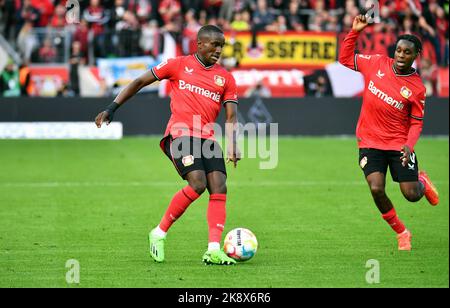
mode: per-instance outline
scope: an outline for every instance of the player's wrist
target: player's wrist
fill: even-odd
[[[119,104],[113,101],[111,104],[106,107],[105,111],[107,111],[109,115],[111,115],[115,113],[115,112],[120,106]]]

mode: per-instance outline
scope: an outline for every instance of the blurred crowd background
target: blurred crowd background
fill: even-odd
[[[0,0],[0,44],[9,54],[0,79],[0,90],[5,96],[24,95],[35,95],[30,82],[30,66],[37,65],[41,66],[64,65],[68,68],[68,81],[59,86],[58,95],[80,95],[79,66],[96,66],[98,59],[108,59],[147,56],[157,59],[163,52],[169,36],[173,41],[178,54],[189,54],[195,51],[197,31],[203,24],[216,24],[228,33],[251,32],[254,39],[254,47],[258,46],[258,33],[273,32],[281,35],[289,31],[323,33],[334,32],[339,43],[351,28],[353,18],[365,9],[368,1],[356,0],[78,0],[79,6],[72,9],[79,13],[78,23],[67,23],[67,10],[74,1],[66,0]],[[432,96],[437,93],[439,68],[448,68],[449,54],[448,19],[449,1],[437,0],[379,0],[379,18],[373,26],[367,29],[366,38],[372,41],[372,50],[392,56],[396,38],[399,34],[411,33],[421,37],[424,47],[424,53],[416,64]],[[319,73],[315,79],[306,86],[305,95],[330,95],[329,87],[322,85],[328,81]],[[8,92],[8,82],[15,73],[21,85],[20,94],[15,88]],[[239,61],[227,61],[229,68],[239,69]],[[109,84],[103,95],[114,95],[113,87]],[[256,88],[261,88],[261,84],[257,84]],[[245,93],[252,93],[250,89]]]

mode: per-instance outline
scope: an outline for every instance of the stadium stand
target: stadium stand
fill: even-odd
[[[265,36],[311,35],[330,34],[337,39],[332,46],[336,49],[350,28],[353,18],[364,10],[367,1],[357,0],[140,0],[0,0],[0,47],[9,56],[0,61],[0,72],[4,73],[10,57],[15,64],[11,69],[18,71],[20,66],[30,67],[32,87],[22,82],[22,88],[29,87],[21,92],[32,96],[77,95],[112,95],[130,79],[106,78],[98,60],[147,57],[146,65],[151,65],[169,55],[190,54],[195,48],[196,32],[202,24],[217,24],[227,33],[227,40],[240,43],[239,38],[247,33],[250,41],[248,55],[258,55],[267,43]],[[448,63],[449,59],[448,16],[448,1],[438,0],[380,0],[375,24],[360,37],[360,52],[392,55],[395,38],[401,33],[414,33],[423,40],[424,52],[416,63],[426,86],[429,95],[448,96]],[[283,64],[272,66],[247,64],[234,52],[225,52],[221,63],[243,76],[252,76],[251,69],[283,70],[280,79],[292,78],[292,82],[270,89],[275,97],[287,92],[289,96],[322,96],[333,95],[330,74],[325,73],[326,65],[336,61],[334,50],[332,60],[312,66],[301,63],[290,68]],[[79,15],[76,22],[68,22],[67,15],[70,7]],[[43,75],[42,71],[50,71],[60,77],[56,82]],[[291,69],[300,69],[301,87],[292,88],[299,73]],[[240,94],[244,95],[258,80],[252,84],[241,88]],[[89,90],[89,85],[94,79],[98,86]],[[277,56],[282,57],[281,46]],[[233,51],[240,46],[233,45]],[[169,47],[173,49],[171,53],[167,51]],[[317,36],[319,41],[325,37]]]

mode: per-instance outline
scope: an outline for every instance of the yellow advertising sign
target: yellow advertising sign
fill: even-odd
[[[327,64],[335,62],[336,58],[337,41],[336,34],[332,33],[302,32],[287,32],[282,34],[265,32],[266,33],[259,33],[256,40],[257,46],[252,48],[252,34],[248,32],[233,33],[225,33],[226,43],[223,52],[223,57],[234,57],[240,62],[240,67],[245,68],[255,67],[256,68],[289,68],[298,67],[318,68],[323,67]]]

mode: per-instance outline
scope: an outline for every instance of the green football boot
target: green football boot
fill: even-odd
[[[206,251],[202,259],[205,264],[210,265],[232,265],[237,264],[235,260],[227,256],[223,250],[215,250],[211,251]]]
[[[149,240],[150,254],[154,261],[159,262],[163,262],[165,257],[164,254],[164,244],[166,237],[166,236],[162,237],[154,235],[153,229],[149,234]]]

